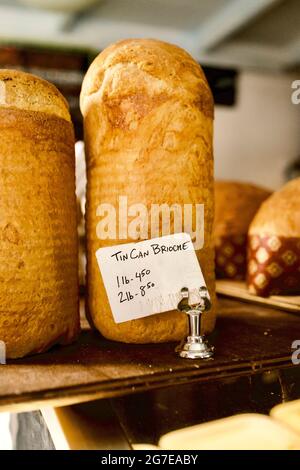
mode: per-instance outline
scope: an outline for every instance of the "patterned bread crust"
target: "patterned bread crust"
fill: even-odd
[[[265,189],[252,184],[232,181],[215,181],[215,207],[214,238],[216,253],[216,274],[218,278],[245,279],[247,268],[247,234],[249,226],[255,214],[264,200],[270,196],[271,192]]]
[[[79,330],[77,258],[77,240],[75,186],[74,135],[65,100],[54,87],[46,82],[28,74],[6,70],[0,72],[0,85],[2,92],[2,100],[0,106],[0,129],[1,135],[0,160],[0,339],[6,343],[7,356],[13,358],[43,351],[55,343],[67,343],[75,339]]]
[[[266,296],[274,294],[300,294],[300,177],[289,182],[280,190],[276,192],[265,201],[257,213],[249,229],[248,246],[248,269],[247,280],[249,291],[257,295]]]
[[[248,249],[248,265],[247,282],[250,292],[256,295],[262,296],[279,295],[289,294],[294,295],[300,294],[300,237],[296,237],[266,236],[250,235]]]
[[[96,58],[84,79],[81,96],[81,109],[84,116],[88,179],[87,196],[87,242],[88,254],[87,275],[89,312],[94,325],[108,338],[120,341],[140,343],[180,340],[187,333],[187,321],[184,314],[177,312],[169,312],[120,324],[114,323],[106,294],[96,261],[95,252],[100,247],[128,242],[133,240],[98,240],[96,234],[96,225],[100,219],[96,215],[97,206],[104,202],[118,206],[118,196],[123,195],[128,196],[128,204],[143,203],[150,209],[151,204],[205,203],[205,244],[203,249],[197,252],[214,305],[204,322],[204,331],[212,331],[215,321],[215,289],[212,235],[213,211],[213,159],[212,144],[213,122],[213,99],[202,69],[186,52],[175,46],[155,40],[126,40],[110,46]]]

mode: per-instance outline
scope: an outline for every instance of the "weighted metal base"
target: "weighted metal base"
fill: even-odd
[[[203,336],[188,336],[186,340],[185,340],[176,348],[176,352],[178,353],[180,357],[190,359],[208,359],[213,357],[214,351],[214,347],[209,345]]]

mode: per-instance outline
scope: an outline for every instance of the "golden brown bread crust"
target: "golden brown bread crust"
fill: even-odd
[[[191,102],[207,116],[213,118],[214,110],[213,98],[205,76],[202,69],[187,52],[177,46],[161,41],[150,39],[127,39],[111,45],[95,58],[84,79],[80,99],[80,105],[83,116],[87,114],[89,106],[93,104],[93,94],[98,93],[102,90],[101,94],[104,99],[109,98],[109,105],[113,107],[122,102],[122,109],[117,109],[119,118],[124,119],[124,115],[127,111],[126,106],[130,108],[133,99],[132,106],[138,118],[149,112],[151,107],[170,99],[168,92],[172,91],[173,99],[179,98]],[[115,86],[114,80],[119,81],[123,79],[122,88]],[[133,80],[136,71],[141,80],[138,84],[138,76]],[[152,77],[151,88],[147,87]],[[138,85],[139,93],[135,90]],[[144,88],[147,96],[143,95]],[[133,118],[130,114],[129,121]]]
[[[42,85],[42,92],[39,86],[40,80],[33,76],[31,85],[26,85],[29,95],[19,93],[14,104],[11,94],[10,106],[0,104],[0,129],[1,135],[0,158],[0,340],[5,341],[8,357],[21,357],[28,354],[44,351],[54,343],[68,343],[76,337],[79,330],[76,213],[75,188],[74,136],[69,116],[65,120],[65,102],[56,89],[52,94],[53,86]],[[21,73],[5,71],[5,75],[1,72],[0,79],[12,77],[16,84],[30,81],[30,75]],[[45,104],[44,93],[49,93],[49,104]],[[38,103],[41,97],[41,111],[38,111]],[[55,104],[51,106],[51,96]]]
[[[67,102],[63,96],[54,85],[42,79],[31,74],[14,70],[4,69],[0,69],[0,106],[5,108],[8,107],[13,107],[29,111],[35,111],[42,112],[62,118],[71,123],[71,119]]]
[[[96,235],[96,226],[99,220],[96,216],[96,209],[100,203],[109,203],[118,208],[118,196],[127,196],[129,205],[140,202],[150,208],[151,204],[166,204],[205,203],[205,244],[203,249],[197,252],[208,287],[214,302],[214,307],[204,320],[204,331],[212,331],[215,321],[215,291],[212,235],[213,209],[213,168],[212,137],[213,99],[202,69],[186,52],[175,46],[162,42],[148,39],[122,41],[109,47],[96,58],[84,79],[81,96],[81,109],[84,116],[88,179],[87,196],[87,243],[88,253],[87,276],[89,312],[95,326],[108,338],[120,341],[141,343],[180,340],[187,333],[187,321],[184,314],[177,312],[169,312],[120,324],[114,323],[95,255],[96,250],[100,247],[128,242],[133,240],[99,240]]]
[[[216,242],[222,236],[241,235],[246,235],[250,224],[255,214],[262,203],[266,199],[271,195],[271,191],[252,184],[233,181],[215,181],[215,208],[214,237]]]
[[[259,234],[262,235],[274,235],[286,237],[300,237],[300,178],[296,178],[285,185],[280,190],[275,192],[264,202],[251,223],[249,230],[249,235]]]

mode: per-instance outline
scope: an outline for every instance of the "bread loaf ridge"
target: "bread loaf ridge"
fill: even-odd
[[[8,70],[0,70],[0,129],[1,135],[0,160],[0,340],[5,342],[7,357],[18,357],[43,351],[56,343],[67,343],[76,338],[79,329],[77,256],[77,234],[75,188],[74,134],[66,101],[54,86],[39,78],[23,72]]]
[[[187,332],[187,320],[185,315],[177,311],[164,313],[120,324],[114,322],[94,252],[100,247],[131,242],[131,239],[102,240],[97,238],[96,226],[99,219],[96,215],[98,204],[108,203],[117,208],[119,196],[127,196],[128,204],[143,203],[149,210],[151,204],[205,204],[205,222],[204,247],[197,252],[208,288],[213,300],[213,308],[204,320],[204,332],[212,331],[215,321],[214,253],[212,239],[213,205],[213,155],[212,146],[213,124],[213,99],[203,71],[187,52],[176,46],[152,39],[137,40],[129,39],[115,44],[107,48],[94,60],[84,79],[80,100],[84,121],[88,179],[87,196],[87,276],[89,313],[93,323],[107,338],[127,342],[141,343],[180,340]]]

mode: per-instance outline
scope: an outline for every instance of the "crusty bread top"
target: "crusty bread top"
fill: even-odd
[[[35,111],[50,114],[64,119],[69,122],[71,121],[68,105],[66,100],[54,85],[34,75],[16,70],[0,69],[0,107],[12,107],[29,111]]]
[[[274,193],[264,202],[253,220],[249,229],[249,235],[274,235],[286,237],[300,237],[300,178],[297,178],[290,181],[279,190]]]
[[[143,89],[146,95],[152,94],[156,101],[161,97],[163,102],[166,96],[174,98],[179,97],[198,106],[207,115],[213,118],[213,100],[211,92],[202,69],[196,61],[185,51],[179,47],[168,43],[152,39],[128,39],[116,43],[110,46],[97,56],[91,65],[84,79],[81,92],[80,103],[81,111],[84,117],[87,113],[90,105],[97,99],[95,95],[112,99],[121,100],[137,94],[137,90],[140,90],[141,96],[136,98],[135,107],[143,108]],[[118,79],[122,73],[122,80]]]
[[[215,238],[231,235],[246,234],[250,223],[261,204],[265,199],[271,195],[270,191],[252,184],[234,181],[215,181],[215,213],[214,234]]]

